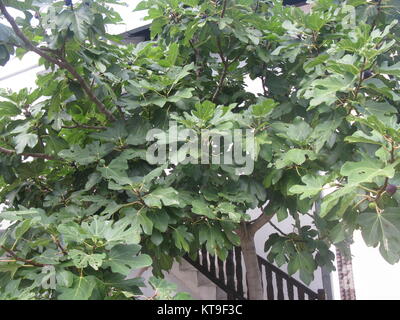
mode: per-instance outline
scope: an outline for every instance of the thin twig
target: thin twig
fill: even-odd
[[[378,192],[375,198],[375,201],[379,200],[383,193],[385,192],[389,182],[389,178],[387,177],[386,177],[383,185]],[[395,153],[394,142],[395,141],[391,140],[391,149],[390,154],[391,158],[389,162],[391,164],[395,162]]]
[[[261,76],[261,79],[263,91],[264,96],[268,96],[268,91],[266,85],[266,78],[265,76]]]
[[[72,126],[62,126],[63,129],[83,129],[100,130],[105,130],[108,128],[104,126],[94,126],[79,124]]]
[[[51,237],[53,241],[60,250],[61,251],[63,255],[68,255],[68,253],[65,248],[61,245],[60,241],[53,235],[51,235]]]
[[[195,47],[193,40],[189,40],[189,43],[193,50],[194,50],[195,56],[195,64],[197,67],[195,73],[196,71],[196,78],[199,79],[202,71],[202,66],[199,67],[199,65],[201,61],[201,54],[199,49]]]
[[[2,245],[1,244],[0,248],[7,252],[10,255],[16,260],[19,261],[24,262],[28,264],[30,264],[34,266],[40,267],[44,267],[45,265],[46,264],[37,263],[31,260],[26,260],[28,259],[21,258],[16,255],[16,253]]]
[[[242,52],[235,58],[230,62],[229,63],[227,57],[224,55],[222,47],[220,38],[218,37],[216,41],[217,41],[218,53],[222,62],[223,66],[223,70],[219,81],[216,89],[212,97],[212,102],[214,102],[215,101],[223,86],[225,80],[227,76],[229,66],[236,62],[241,56]]]
[[[50,155],[39,153],[25,153],[17,154],[15,150],[6,149],[1,147],[0,148],[0,152],[4,153],[5,154],[12,155],[16,154],[21,156],[37,158],[45,159],[50,160],[56,160],[59,158]]]
[[[364,79],[364,70],[367,64],[367,61],[365,57],[364,57],[362,66],[359,74],[359,78],[354,94],[355,99],[356,99],[359,91],[362,85],[362,83]]]
[[[257,13],[259,6],[259,0],[257,0],[256,5],[254,11],[254,13]]]
[[[274,224],[270,221],[269,220],[269,225],[270,223],[272,227],[280,233],[285,236],[289,236],[281,230]]]
[[[221,18],[224,18],[225,12],[226,12],[227,4],[228,1],[226,0],[224,0],[223,4],[223,8],[221,14]]]

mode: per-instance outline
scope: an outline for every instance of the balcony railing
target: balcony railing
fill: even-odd
[[[228,300],[243,300],[247,299],[247,286],[245,274],[245,266],[240,247],[236,247],[229,252],[226,261],[220,260],[217,256],[213,256],[207,252],[205,248],[200,251],[195,260],[192,260],[188,255],[184,258],[192,265],[201,272],[211,281],[226,293]],[[262,278],[262,284],[264,292],[264,298],[267,300],[325,300],[325,295],[324,290],[319,290],[315,292],[263,258],[258,255],[258,260]]]

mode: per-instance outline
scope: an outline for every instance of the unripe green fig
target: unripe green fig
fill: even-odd
[[[374,202],[370,202],[368,206],[370,209],[376,209],[376,203]]]

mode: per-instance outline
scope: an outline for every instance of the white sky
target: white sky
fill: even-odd
[[[145,11],[132,12],[140,1],[134,0],[127,0],[125,1],[128,5],[128,7],[122,6],[114,6],[115,10],[117,10],[121,16],[124,22],[124,24],[117,26],[109,26],[109,32],[112,33],[117,34],[134,29],[135,28],[149,23],[149,21],[144,21],[143,19]]]
[[[400,264],[391,266],[381,257],[377,248],[369,248],[365,245],[359,232],[356,232],[354,236],[355,243],[352,245],[353,265],[357,299],[400,299]],[[0,67],[0,87],[3,88],[10,88],[17,90],[27,87],[35,87],[36,73],[39,69],[28,71],[20,75],[9,78],[6,80],[1,80],[4,77],[32,66],[36,65],[37,61],[35,54],[27,54],[22,61],[14,57],[5,67]],[[127,1],[130,7],[116,6],[117,9],[126,23],[122,25],[112,27],[109,31],[115,34],[121,33],[148,23],[142,19],[145,13],[141,12],[131,12],[140,1]],[[335,299],[340,299],[338,284],[337,275],[333,273],[333,286]],[[259,84],[249,82],[248,86],[251,91],[259,91]]]

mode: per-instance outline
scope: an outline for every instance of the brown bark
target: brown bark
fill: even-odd
[[[241,241],[241,247],[246,269],[246,278],[248,290],[248,300],[263,300],[263,294],[262,281],[261,274],[258,262],[258,257],[256,251],[254,239],[254,233],[249,230],[246,224],[242,224],[240,228],[238,233]]]
[[[348,257],[344,254],[336,247],[336,255],[338,274],[341,299],[342,300],[356,300],[356,296],[354,280],[352,266],[352,262],[350,249],[350,245],[347,245]]]
[[[29,260],[22,258],[18,257],[15,252],[10,249],[5,247],[6,246],[0,245],[0,248],[4,250],[6,252],[16,260],[19,261],[26,263],[26,264],[38,267],[43,267],[46,265],[44,264],[38,263],[31,260]]]
[[[59,159],[57,157],[45,154],[37,153],[22,153],[17,155],[21,156],[37,158],[45,159],[50,160],[55,160]],[[16,151],[14,150],[7,149],[0,147],[0,152],[8,155],[12,155],[16,154]]]
[[[255,235],[258,230],[268,223],[273,218],[274,214],[270,215],[265,214],[263,209],[261,213],[256,219],[249,222],[243,222],[237,231],[240,238],[243,258],[245,263],[246,273],[246,277],[248,292],[248,299],[253,300],[264,300],[264,297],[262,283],[262,277],[258,261],[258,257],[255,246]],[[271,199],[268,205],[271,205],[272,201]]]

